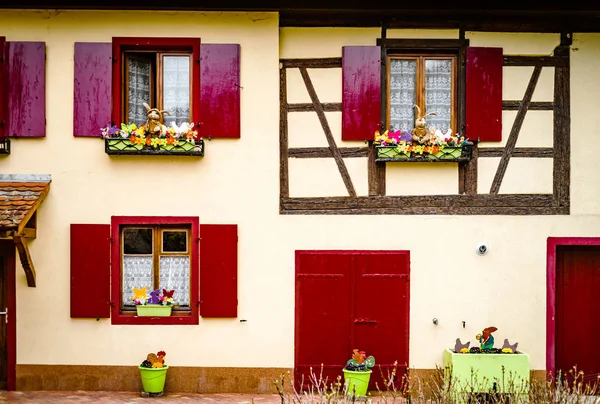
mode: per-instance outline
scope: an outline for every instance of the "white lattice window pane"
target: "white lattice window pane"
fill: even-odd
[[[452,59],[426,59],[425,64],[425,78],[426,82],[425,93],[425,104],[427,113],[435,112],[436,114],[427,118],[428,126],[434,127],[441,130],[444,134],[451,127],[452,107],[452,92],[453,84]]]
[[[147,121],[147,112],[143,104],[144,102],[150,104],[152,71],[151,62],[147,60],[130,57],[127,60],[128,84],[127,82],[128,106],[128,123],[134,123],[139,126]]]
[[[181,306],[190,306],[190,256],[160,256],[160,275],[159,284],[161,289],[174,290],[175,292],[173,296],[175,303]]]
[[[390,59],[390,79],[389,83],[390,97],[390,129],[395,130],[410,131],[414,126],[414,106],[416,102],[417,59]]]
[[[190,121],[190,56],[163,56],[163,109],[168,111],[170,115],[164,114],[164,120],[166,125],[170,125],[173,123],[179,124]]]
[[[135,304],[131,299],[133,296],[133,288],[141,288],[146,287],[148,294],[152,290],[153,280],[153,258],[151,255],[147,256],[131,256],[125,255],[123,258],[123,274],[122,285],[123,289],[122,293],[123,299],[123,305],[128,306],[132,306]]]

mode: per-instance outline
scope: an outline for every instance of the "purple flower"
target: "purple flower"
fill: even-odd
[[[399,141],[404,141],[408,142],[411,141],[412,137],[411,133],[407,131],[403,131],[402,134],[399,139],[401,140]]]

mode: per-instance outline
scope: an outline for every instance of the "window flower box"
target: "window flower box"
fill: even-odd
[[[159,145],[155,147],[131,143],[130,139],[119,139],[114,138],[110,139],[105,139],[105,152],[110,155],[138,155],[142,154],[157,155],[179,155],[200,156],[204,156],[204,141],[200,139],[192,141],[187,141],[181,142],[176,145],[172,144]]]
[[[455,147],[444,146],[435,148],[433,147],[418,151],[412,151],[411,147],[408,148],[396,145],[384,146],[376,146],[377,154],[376,161],[383,162],[467,162],[471,160],[472,156],[472,144],[464,144],[466,145]]]
[[[466,162],[471,160],[472,154],[473,143],[457,134],[453,135],[450,130],[446,134],[442,134],[438,129],[420,137],[414,136],[409,132],[393,131],[375,132],[376,161],[381,162]]]
[[[147,317],[152,317],[171,316],[172,310],[172,305],[150,304],[144,305],[136,305],[137,315]]]
[[[140,155],[144,154],[153,155],[177,155],[200,156],[204,156],[204,141],[198,137],[198,133],[194,129],[194,124],[184,123],[180,125],[173,124],[170,128],[161,124],[157,132],[151,137],[147,132],[146,124],[141,126],[121,124],[120,129],[116,126],[108,126],[101,129],[102,135],[105,142],[105,152],[110,155]]]

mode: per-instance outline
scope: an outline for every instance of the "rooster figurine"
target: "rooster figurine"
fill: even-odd
[[[486,328],[482,331],[482,334],[478,334],[477,333],[476,338],[480,343],[480,347],[482,350],[485,349],[492,349],[494,344],[494,338],[491,334],[496,331],[497,331],[497,327],[491,326]]]

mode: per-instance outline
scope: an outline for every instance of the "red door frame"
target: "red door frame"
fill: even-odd
[[[299,296],[297,290],[296,276],[299,272],[300,268],[299,263],[300,262],[299,257],[301,253],[322,254],[357,255],[391,254],[396,254],[399,252],[404,252],[408,254],[409,262],[409,277],[410,275],[410,250],[295,250],[295,271],[294,278],[295,298],[294,296],[295,305],[294,314],[295,312],[294,329],[294,374],[295,376],[298,365],[299,339],[300,332],[299,327],[299,312],[300,308],[298,302]],[[410,325],[410,282],[407,293],[408,302],[405,314],[407,322],[406,336],[407,340],[404,357],[409,358],[410,350],[410,333],[409,329]],[[406,365],[406,369],[408,369],[408,362]]]
[[[556,338],[555,334],[556,302],[556,268],[557,246],[600,246],[600,237],[548,237],[547,242],[547,313],[546,336],[546,371],[554,374],[556,370]]]
[[[0,240],[0,251],[6,260],[7,279],[6,286],[8,288],[7,295],[7,306],[9,309],[7,329],[7,347],[8,351],[7,356],[7,390],[11,391],[16,389],[16,295],[15,266],[15,246],[12,240]]]

